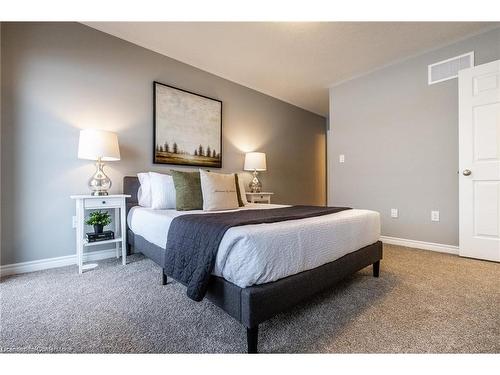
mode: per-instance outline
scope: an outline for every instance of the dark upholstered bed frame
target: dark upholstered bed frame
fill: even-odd
[[[373,275],[378,278],[380,263],[382,256],[382,243],[379,241],[375,243],[348,254],[334,261],[313,269],[306,271],[272,282],[244,288],[239,287],[220,277],[212,276],[206,298],[219,307],[246,327],[247,335],[248,353],[257,353],[258,333],[258,325],[279,313],[285,311],[306,300],[314,295],[331,287],[344,278],[368,266],[373,264]],[[151,243],[127,229],[127,242],[130,252],[138,252],[142,253],[162,267],[164,266],[165,249]],[[127,201],[127,212],[134,206],[138,205],[137,196],[139,185],[137,177],[127,177],[123,181],[124,193],[132,196]],[[162,284],[167,284],[167,275],[162,270]]]

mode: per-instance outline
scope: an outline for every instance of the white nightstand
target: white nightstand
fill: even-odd
[[[270,204],[271,202],[271,196],[275,193],[269,192],[264,192],[256,193],[246,192],[247,201],[250,203],[265,203]]]
[[[95,268],[97,264],[91,264],[83,265],[83,253],[85,247],[115,243],[116,257],[119,258],[119,245],[121,241],[122,259],[122,264],[126,266],[126,204],[125,200],[131,196],[129,195],[118,194],[118,195],[99,196],[85,195],[73,195],[70,197],[76,201],[76,247],[78,268],[80,274],[85,270]],[[114,216],[115,238],[110,240],[88,243],[85,237],[85,210],[95,210],[97,209],[114,209]]]

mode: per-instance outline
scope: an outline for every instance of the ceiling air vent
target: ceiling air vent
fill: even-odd
[[[468,53],[445,60],[432,64],[428,66],[428,83],[429,85],[437,83],[458,77],[459,70],[465,69],[474,66],[474,51]]]

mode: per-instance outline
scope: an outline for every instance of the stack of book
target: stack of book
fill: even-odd
[[[112,231],[104,231],[101,233],[96,233],[92,232],[90,233],[86,233],[86,237],[88,242],[94,242],[110,240],[114,239],[114,232]]]

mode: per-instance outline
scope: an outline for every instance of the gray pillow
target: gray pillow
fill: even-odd
[[[245,206],[245,205],[242,198],[242,193],[240,187],[240,183],[239,178],[237,173],[234,173],[235,178],[235,182],[237,194],[238,203],[239,207],[241,207]],[[243,193],[244,195],[244,192]]]

